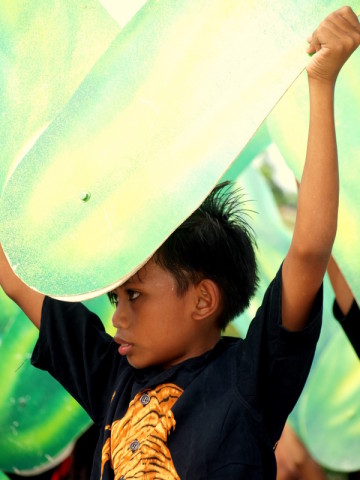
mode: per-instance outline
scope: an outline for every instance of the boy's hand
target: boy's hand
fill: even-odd
[[[360,24],[358,18],[350,7],[344,7],[329,15],[326,19],[321,22],[319,26],[308,40],[309,44],[307,51],[310,54],[315,54],[309,63],[307,69],[309,80],[317,80],[334,84],[340,70],[346,61],[360,44]]]

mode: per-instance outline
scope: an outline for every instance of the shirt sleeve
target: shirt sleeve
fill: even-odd
[[[358,305],[356,301],[354,300],[348,313],[344,316],[335,298],[333,305],[333,312],[334,316],[339,322],[352,345],[358,357],[360,358],[360,310]]]
[[[84,408],[95,423],[100,425],[105,414],[118,371],[121,358],[117,351],[117,347],[111,336],[106,333],[103,324],[97,316],[86,308],[83,304],[64,302],[45,297],[42,310],[41,325],[39,336],[32,355],[31,362],[36,367],[48,371],[80,404]]]
[[[273,445],[278,441],[287,418],[294,407],[301,393],[310,370],[321,328],[323,291],[321,287],[314,302],[306,327],[299,331],[290,331],[282,326],[281,315],[281,299],[282,279],[281,266],[276,276],[267,289],[262,303],[249,327],[240,360],[239,389],[246,401],[261,414]]]

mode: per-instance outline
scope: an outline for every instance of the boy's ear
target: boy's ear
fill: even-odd
[[[209,279],[203,279],[197,284],[196,289],[196,304],[192,316],[194,320],[201,320],[205,319],[214,314],[219,314],[220,311],[221,301],[220,289],[215,282]]]

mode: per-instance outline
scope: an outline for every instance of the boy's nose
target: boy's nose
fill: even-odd
[[[112,323],[115,328],[127,328],[129,325],[128,315],[126,314],[126,310],[123,306],[121,302],[119,302],[113,315],[112,319]]]

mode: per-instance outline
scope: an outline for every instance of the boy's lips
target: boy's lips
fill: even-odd
[[[119,354],[124,356],[128,355],[131,350],[133,346],[133,344],[129,343],[122,339],[115,336],[114,339],[115,341],[119,346],[118,350]]]

